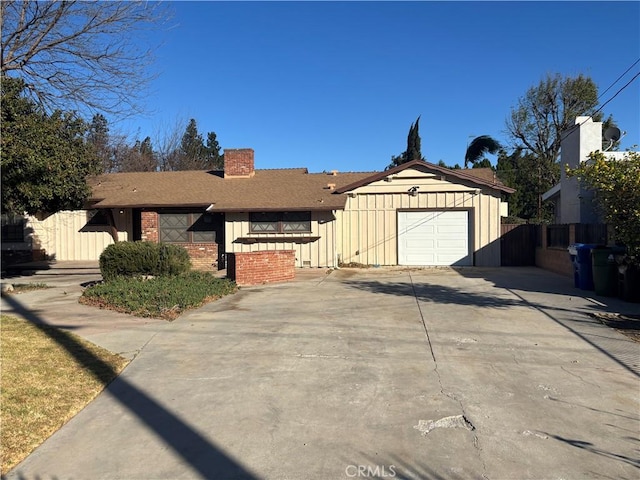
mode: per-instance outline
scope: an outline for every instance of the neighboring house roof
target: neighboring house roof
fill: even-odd
[[[345,195],[335,195],[335,190],[327,186],[334,183],[336,189],[371,176],[373,172],[357,173],[319,173],[309,174],[306,168],[293,169],[255,170],[255,175],[249,178],[223,178],[222,172],[192,171],[118,173],[99,175],[90,182],[92,186],[92,208],[133,208],[210,207],[209,211],[231,212],[236,211],[269,211],[328,210],[343,209],[346,201]]]
[[[446,178],[455,182],[465,181],[479,186],[488,187],[506,193],[512,193],[516,190],[506,186],[497,180],[493,172],[490,168],[468,169],[451,169],[419,160],[414,160],[382,172],[375,173],[367,177],[356,180],[352,183],[336,189],[336,193],[344,193],[374,182],[381,180],[409,168],[421,168],[441,174]]]

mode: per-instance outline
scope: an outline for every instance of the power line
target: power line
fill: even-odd
[[[627,70],[623,73],[608,87],[598,96],[598,100],[603,97],[606,92],[608,91],[623,77],[637,64],[640,63],[640,58],[638,58],[631,66],[627,68]]]
[[[640,76],[640,70],[634,77],[621,88],[608,100],[601,105],[592,115],[593,115],[599,112],[609,103],[620,93],[626,88],[636,79]]]

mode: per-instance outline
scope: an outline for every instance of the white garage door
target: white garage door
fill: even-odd
[[[408,212],[398,212],[398,252],[400,265],[434,266],[443,265],[468,266],[472,265],[472,258],[469,251],[469,228],[468,211],[435,211],[425,212],[412,211]]]

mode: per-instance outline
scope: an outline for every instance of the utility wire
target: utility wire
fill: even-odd
[[[616,83],[630,71],[636,64],[640,63],[640,58],[639,58],[623,73],[606,89],[598,96],[598,100],[603,97],[605,93],[611,89]]]
[[[620,93],[626,88],[636,79],[640,76],[640,70],[634,77],[621,88],[608,100],[601,105],[593,114],[595,114],[599,112],[610,102]]]

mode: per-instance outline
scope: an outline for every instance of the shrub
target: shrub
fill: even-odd
[[[226,279],[221,279],[208,272],[191,271],[180,275],[159,277],[147,280],[140,278],[127,278],[122,276],[105,283],[92,286],[84,291],[80,301],[82,303],[132,314],[143,317],[157,317],[172,320],[184,311],[192,308],[196,308],[208,302],[237,291],[235,283]]]
[[[139,241],[135,242],[118,242],[107,247],[101,255],[99,260],[101,273],[106,282],[120,276],[132,277],[148,275],[155,276],[173,276],[189,271],[191,267],[191,262],[187,250],[181,246],[169,244],[161,244],[150,242]]]

